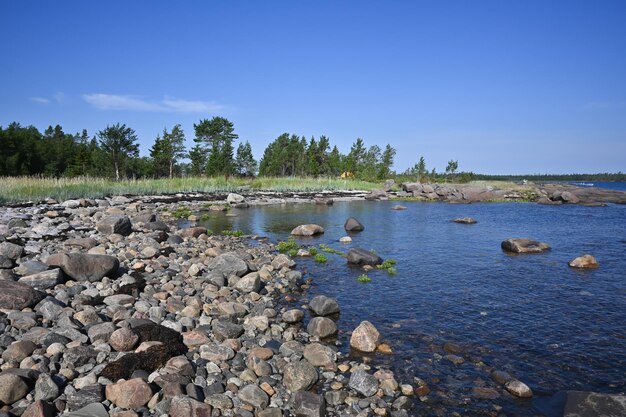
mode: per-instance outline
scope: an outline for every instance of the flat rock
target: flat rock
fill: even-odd
[[[313,343],[305,346],[303,354],[304,358],[312,365],[318,367],[328,367],[333,365],[337,360],[337,353],[331,348],[327,346],[323,345],[319,343]]]
[[[191,227],[184,229],[179,232],[179,235],[184,238],[196,238],[202,235],[207,233],[207,229],[205,227],[197,226],[195,227]]]
[[[383,261],[381,257],[374,253],[370,251],[358,247],[356,248],[352,248],[348,251],[347,258],[347,262],[350,264],[362,266],[365,265],[369,265],[373,266],[381,264]]]
[[[355,349],[365,352],[374,352],[380,343],[380,334],[373,324],[368,321],[362,321],[352,333],[350,340],[350,346]]]
[[[233,253],[225,253],[218,256],[209,262],[208,267],[211,270],[220,272],[226,276],[233,274],[241,277],[248,271],[248,267],[245,261],[235,254]]]
[[[513,238],[503,241],[501,244],[502,249],[507,252],[518,253],[542,253],[550,250],[550,246],[545,243],[529,239],[523,238]]]
[[[340,309],[337,300],[333,298],[328,297],[324,295],[318,295],[313,298],[309,303],[309,309],[318,316],[327,316],[333,314],[339,313]]]
[[[477,223],[477,220],[471,217],[463,217],[461,218],[455,218],[453,221],[453,222],[461,224],[473,224]]]
[[[64,417],[109,417],[109,414],[106,409],[102,404],[98,402],[99,403],[93,403],[85,406],[75,411],[65,414],[64,413]]]
[[[15,362],[19,363],[24,359],[30,356],[36,348],[36,344],[31,341],[24,340],[15,342],[8,346],[2,354],[2,359],[7,362]]]
[[[0,309],[19,310],[34,306],[46,297],[46,294],[35,289],[28,285],[21,283],[8,280],[0,280]]]
[[[118,234],[124,236],[129,236],[132,232],[132,224],[130,220],[127,216],[117,215],[113,215],[105,218],[96,225],[96,229],[100,232],[104,234]]]
[[[64,276],[60,268],[55,268],[53,269],[21,277],[18,282],[26,284],[36,289],[43,290],[55,287],[55,286],[64,282]]]
[[[569,267],[578,268],[593,269],[598,267],[599,265],[595,257],[589,254],[584,255],[576,258],[568,263]]]
[[[305,225],[300,225],[295,228],[291,231],[291,235],[298,236],[312,236],[324,233],[324,229],[322,226],[315,224],[303,224]]]

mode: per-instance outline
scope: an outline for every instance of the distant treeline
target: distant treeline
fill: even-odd
[[[519,175],[495,175],[473,174],[473,178],[476,180],[492,180],[511,181],[516,182],[526,180],[536,182],[561,181],[603,181],[607,182],[626,181],[626,173],[619,172],[615,173],[580,174],[559,174],[561,175],[545,174]]]

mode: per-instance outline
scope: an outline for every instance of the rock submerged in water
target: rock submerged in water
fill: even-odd
[[[461,224],[473,224],[477,223],[477,220],[471,217],[464,217],[462,218],[457,218],[453,220],[453,222]]]
[[[503,241],[501,244],[502,249],[507,252],[516,253],[542,253],[550,250],[550,246],[548,244],[541,242],[525,238],[513,238]]]
[[[373,266],[381,264],[383,261],[381,257],[374,253],[370,251],[360,248],[352,248],[348,251],[347,258],[347,262],[350,264],[362,266],[367,265]]]
[[[364,227],[359,221],[352,217],[349,217],[344,224],[344,229],[349,232],[354,232],[363,231]]]
[[[568,263],[569,267],[578,268],[590,269],[597,268],[599,265],[595,257],[589,254],[584,255],[576,258]]]
[[[515,396],[522,398],[529,398],[533,396],[532,390],[528,386],[522,382],[518,380],[511,380],[505,384],[505,388],[506,388],[508,392]]]
[[[324,233],[324,229],[322,226],[314,224],[306,224],[304,225],[300,225],[295,228],[291,231],[291,235],[298,236],[312,236]]]

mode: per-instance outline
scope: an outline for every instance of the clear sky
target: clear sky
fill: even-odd
[[[358,136],[369,146],[390,143],[398,150],[394,168],[402,172],[424,155],[428,169],[443,170],[450,159],[459,160],[459,169],[492,174],[626,172],[626,1],[529,1],[166,1],[0,1],[0,125],[5,126],[14,121],[44,130],[48,125],[60,124],[70,134],[86,128],[91,136],[109,124],[124,123],[136,130],[145,156],[158,133],[180,122],[191,146],[194,122],[218,115],[231,119],[241,140],[249,140],[258,158],[267,144],[283,132],[319,137],[324,134],[345,153]]]

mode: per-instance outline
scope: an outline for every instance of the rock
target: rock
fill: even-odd
[[[527,385],[520,381],[516,380],[511,380],[505,384],[505,388],[506,388],[508,392],[515,396],[522,398],[530,398],[533,394],[531,389]]]
[[[233,193],[229,193],[226,199],[226,201],[230,204],[234,204],[243,203],[245,200],[245,198],[241,195]]]
[[[20,376],[12,374],[4,374],[0,374],[0,404],[10,405],[23,398],[27,395],[30,390],[28,386]]]
[[[306,360],[303,360],[295,362],[289,364],[285,367],[283,381],[286,388],[292,392],[301,391],[305,391],[312,387],[318,381],[318,374],[315,368]]]
[[[15,362],[19,363],[24,359],[30,356],[36,348],[36,345],[31,341],[24,340],[15,342],[8,346],[2,354],[2,359],[7,362]]]
[[[325,401],[323,396],[306,391],[302,392],[297,392],[294,396],[294,411],[296,416],[301,417],[322,417],[326,416]]]
[[[243,293],[249,293],[254,292],[258,293],[261,287],[261,283],[258,272],[253,272],[244,276],[235,284],[234,288]]]
[[[339,239],[339,242],[344,243],[350,243],[352,242],[352,238],[348,236],[344,236]]]
[[[184,229],[179,232],[179,235],[184,238],[196,238],[202,235],[207,233],[207,229],[203,227],[197,226],[195,227],[191,227]]]
[[[336,325],[332,320],[325,317],[313,317],[310,321],[307,327],[307,332],[312,336],[323,338],[331,336],[337,333],[337,329]]]
[[[500,396],[499,392],[495,389],[487,387],[482,387],[478,386],[480,387],[474,387],[472,390],[472,395],[477,398],[484,399],[495,399],[500,397]]]
[[[34,403],[30,404],[21,416],[22,417],[53,417],[57,415],[57,409],[53,405],[42,400],[36,400]]]
[[[463,224],[474,224],[478,221],[471,217],[464,217],[462,218],[457,218],[453,220],[453,222]]]
[[[111,322],[105,322],[92,325],[87,329],[88,336],[92,344],[94,344],[98,341],[108,341],[113,332],[116,330],[115,324]]]
[[[405,206],[399,205],[395,205],[391,208],[391,210],[400,211],[405,210],[408,208]]]
[[[365,265],[369,265],[373,266],[381,264],[383,261],[381,257],[370,251],[360,248],[352,248],[348,251],[347,258],[347,263],[361,266]]]
[[[349,381],[348,386],[358,392],[358,393],[367,397],[374,395],[378,389],[378,381],[373,375],[369,374],[363,369],[359,369],[352,373]]]
[[[129,236],[132,232],[132,225],[130,219],[126,216],[117,215],[113,215],[105,218],[96,225],[96,229],[101,233],[106,234],[118,234],[124,236]]]
[[[89,346],[78,346],[67,349],[64,353],[63,358],[65,363],[75,368],[80,367],[93,361],[94,361],[97,356],[97,351],[93,348]]]
[[[104,298],[103,301],[104,304],[109,306],[120,305],[126,305],[126,306],[134,304],[135,299],[132,295],[122,294],[116,294]]]
[[[28,285],[8,280],[0,280],[0,309],[19,310],[34,306],[46,297],[45,293],[36,290]]]
[[[386,200],[388,196],[387,195],[386,191],[383,189],[372,189],[369,194],[364,197],[368,200],[377,200],[381,199]]]
[[[298,226],[291,231],[291,235],[300,236],[312,236],[324,233],[324,227],[314,224],[306,224]]]
[[[318,343],[312,343],[312,344],[305,346],[303,355],[306,360],[314,366],[319,367],[328,367],[333,365],[337,360],[337,355],[335,351],[329,347]]]
[[[208,360],[212,362],[219,363],[227,361],[231,359],[235,356],[235,352],[229,346],[211,343],[200,346],[199,354],[202,359]]]
[[[400,184],[400,188],[401,187],[403,191],[410,193],[420,193],[422,190],[422,184],[418,182],[405,182]]]
[[[139,338],[132,330],[125,328],[121,328],[114,331],[111,335],[109,339],[109,343],[113,349],[119,352],[124,352],[132,350],[137,345]]]
[[[596,258],[589,254],[584,255],[576,258],[568,263],[569,266],[575,268],[584,268],[589,269],[598,268],[599,264],[596,259]]]
[[[103,385],[98,384],[89,386],[70,394],[66,394],[67,404],[70,410],[80,409],[93,403],[99,403],[105,400],[104,391]]]
[[[218,256],[209,262],[208,267],[211,271],[220,272],[226,276],[233,274],[241,277],[248,271],[248,267],[245,261],[236,255],[232,253],[225,253]]]
[[[123,381],[106,386],[106,399],[119,407],[126,408],[138,408],[144,406],[151,398],[153,394],[149,385],[142,378],[135,378],[127,381]]]
[[[22,255],[23,251],[23,247],[13,243],[7,241],[0,243],[0,255],[1,255],[11,260],[17,260]]]
[[[494,370],[491,374],[492,379],[498,383],[502,385],[503,385],[510,381],[514,380],[513,376],[512,376],[508,373],[504,371],[500,371]]]
[[[109,417],[109,414],[106,409],[102,404],[98,402],[99,403],[93,403],[85,406],[75,411],[62,415],[65,417]]]
[[[304,312],[300,310],[296,309],[292,309],[287,311],[282,314],[282,320],[286,322],[287,323],[291,324],[299,322],[304,318]]]
[[[32,275],[41,272],[48,270],[48,265],[42,262],[38,261],[22,261],[19,266],[14,269],[14,272],[22,276]]]
[[[58,266],[71,278],[77,281],[85,281],[94,282],[99,281],[106,276],[111,276],[115,274],[119,267],[119,260],[115,257],[108,255],[76,253],[57,253],[47,258],[46,263],[52,266]]]
[[[541,253],[550,250],[550,246],[548,244],[529,239],[523,238],[513,238],[503,241],[501,244],[502,249],[505,251],[515,253]]]
[[[354,218],[350,217],[351,218],[348,218],[344,224],[344,229],[349,232],[354,232],[363,231],[364,227],[359,221]]]
[[[333,314],[339,313],[340,309],[337,300],[333,298],[328,297],[324,295],[318,295],[312,299],[309,303],[309,309],[313,311],[317,316],[327,316]]]
[[[256,385],[251,384],[241,388],[238,392],[238,398],[244,402],[258,408],[266,408],[269,402],[269,398],[267,394],[260,388]]]
[[[38,378],[35,385],[35,400],[51,401],[55,399],[59,396],[60,391],[58,386],[53,380],[49,374],[41,373]]]
[[[187,396],[175,396],[171,401],[169,412],[169,417],[210,417],[212,409],[210,405],[201,402]]]
[[[334,204],[334,200],[332,198],[316,197],[314,200],[316,205],[332,205]]]
[[[574,194],[568,191],[563,191],[560,196],[560,200],[564,202],[572,204],[576,204],[580,202],[580,199]]]
[[[564,409],[563,413],[563,417],[593,417],[597,416],[608,417],[619,417],[626,416],[626,397],[622,394],[608,394],[591,392],[575,391],[567,391]]]
[[[75,246],[88,250],[96,246],[97,246],[98,242],[96,239],[92,238],[73,238],[65,241],[65,245],[70,246]]]
[[[444,358],[445,359],[449,361],[455,365],[460,365],[464,363],[465,361],[465,359],[464,358],[457,355],[451,354],[447,354],[449,355],[445,355]]]
[[[59,267],[51,270],[41,272],[34,274],[21,277],[17,282],[23,283],[37,289],[43,290],[55,287],[58,284],[62,284],[64,280],[64,276]]]
[[[214,320],[211,326],[216,339],[219,341],[222,341],[228,339],[233,339],[237,338],[243,334],[244,330],[243,326],[227,321],[218,320]]]
[[[5,269],[3,270],[9,269],[13,267],[13,261],[10,259],[2,255],[0,255],[0,269]],[[9,272],[11,271],[6,271]]]
[[[375,351],[380,342],[380,334],[373,324],[368,321],[362,321],[352,333],[350,340],[350,346],[355,349],[365,352],[371,352]]]

